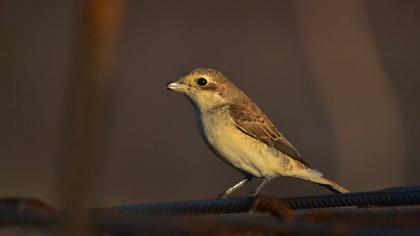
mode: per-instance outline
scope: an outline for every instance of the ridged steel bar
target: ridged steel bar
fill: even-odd
[[[255,199],[253,198],[230,198],[228,199],[221,199],[203,200],[180,202],[163,203],[153,204],[136,205],[116,207],[102,209],[98,209],[108,211],[106,210],[121,212],[130,214],[141,215],[146,214],[169,215],[176,215],[180,214],[184,215],[197,214],[222,214],[235,213],[248,212],[252,207],[254,203]]]
[[[222,214],[253,212],[267,212],[288,219],[292,218],[291,210],[317,208],[350,207],[348,206],[369,207],[403,206],[420,204],[420,186],[414,187],[394,188],[371,192],[365,192],[305,197],[280,199],[265,197],[248,198],[246,197],[223,199],[203,200],[180,202],[151,204],[135,205],[106,208],[91,209],[91,213],[112,212],[121,213],[129,215],[199,215]],[[53,219],[55,215],[52,209],[46,205],[33,199],[0,199],[0,223],[20,222],[36,220],[45,221],[49,219]]]
[[[420,204],[420,187],[405,187],[401,188],[386,189],[381,191],[363,192],[315,196],[292,198],[279,199],[258,197],[256,198],[249,198],[245,197],[224,199],[201,200],[193,201],[165,203],[124,206],[118,207],[106,208],[101,210],[108,210],[121,212],[129,214],[135,214],[180,215],[194,215],[217,214],[240,213],[252,211],[270,211],[270,202],[276,204],[283,203],[291,209],[329,208],[334,207],[348,207],[352,206],[363,207],[403,206]],[[265,209],[261,209],[261,204],[258,204],[260,200],[263,200]]]
[[[56,215],[54,209],[50,206],[38,200],[30,198],[7,198],[5,199],[0,199],[0,225],[20,225],[24,224],[41,225],[49,224],[55,219]]]
[[[373,206],[374,207],[396,206],[413,205],[420,204],[420,187],[417,186],[413,187],[407,187],[387,189],[369,192],[361,192],[319,196],[315,196],[283,199],[291,209],[304,209],[317,208],[340,207],[354,206],[365,207]]]

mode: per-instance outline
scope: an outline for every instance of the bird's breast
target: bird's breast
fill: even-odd
[[[203,139],[204,139],[211,149],[217,153],[215,154],[221,154],[220,152],[224,149],[223,147],[227,140],[227,137],[232,135],[234,126],[234,124],[229,116],[226,112],[221,111],[217,112],[205,114],[198,114],[197,120],[198,122],[198,127]]]
[[[251,137],[239,130],[228,113],[223,111],[209,114],[201,114],[198,120],[199,129],[202,136],[208,145],[222,160],[236,168],[257,177],[275,175],[274,166],[270,164],[271,160],[278,163],[277,153],[266,145]]]

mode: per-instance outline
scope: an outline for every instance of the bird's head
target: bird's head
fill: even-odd
[[[207,69],[199,68],[187,73],[178,80],[167,84],[166,87],[167,89],[185,94],[201,111],[205,111],[211,109],[216,106],[225,104],[230,102],[237,96],[243,93],[234,85],[220,72],[213,69]]]

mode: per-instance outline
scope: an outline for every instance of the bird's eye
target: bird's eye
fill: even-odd
[[[196,82],[198,85],[204,87],[206,85],[207,85],[208,82],[207,81],[205,78],[199,78]]]

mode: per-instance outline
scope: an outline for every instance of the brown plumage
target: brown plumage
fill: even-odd
[[[299,178],[316,183],[334,192],[348,192],[344,188],[332,181],[327,179],[318,171],[312,168],[284,136],[278,130],[264,113],[252,100],[221,73],[215,70],[199,68],[187,73],[179,80],[166,85],[168,89],[183,93],[187,96],[192,103],[197,114],[199,130],[209,147],[224,161],[243,173],[246,177],[238,183],[221,194],[221,197],[225,197],[246,183],[253,177],[264,178],[262,184],[255,189],[251,195],[255,195],[273,178],[277,176],[286,176]]]
[[[245,104],[230,104],[229,110],[238,128],[245,133],[274,148],[302,163],[309,167],[311,166],[305,161],[294,147],[290,143],[276,128],[265,114],[253,103],[247,103]]]

